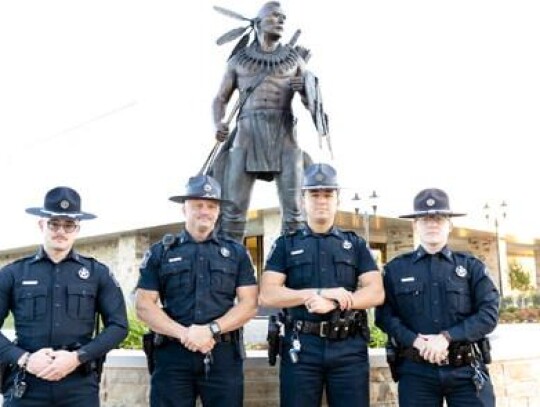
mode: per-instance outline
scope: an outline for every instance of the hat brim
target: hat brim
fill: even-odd
[[[206,197],[202,196],[201,197],[190,195],[180,195],[176,196],[173,196],[168,199],[171,201],[177,203],[185,203],[185,201],[190,200],[205,200],[214,201],[225,205],[229,204],[230,205],[234,204],[232,201],[223,199],[219,199],[210,197]]]
[[[60,213],[46,210],[43,208],[28,208],[24,211],[29,214],[46,218],[59,217],[65,217],[80,220],[88,220],[95,219],[97,216],[93,214],[84,212],[77,212],[73,213],[63,212]]]
[[[426,211],[419,211],[411,214],[401,215],[400,214],[399,218],[413,218],[411,219],[434,215],[442,215],[450,217],[458,217],[467,215],[464,213],[456,213],[451,211],[441,210],[430,210]]]
[[[334,185],[319,185],[315,186],[305,186],[301,187],[301,190],[338,190],[343,189],[338,186]]]

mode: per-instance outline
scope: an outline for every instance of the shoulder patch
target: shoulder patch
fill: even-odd
[[[143,258],[141,262],[140,268],[146,268],[148,262],[150,258],[152,253],[150,249],[148,249],[144,254]]]

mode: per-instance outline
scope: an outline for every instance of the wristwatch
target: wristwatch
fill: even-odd
[[[219,325],[216,321],[211,321],[208,325],[211,332],[213,336],[214,340],[218,341],[220,338],[221,333],[221,329]]]
[[[87,362],[89,359],[90,361],[88,354],[85,350],[81,349],[79,349],[76,351],[77,357],[78,359],[81,364]]]

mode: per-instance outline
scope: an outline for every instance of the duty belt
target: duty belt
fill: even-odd
[[[287,327],[292,329],[299,333],[310,334],[324,338],[335,339],[345,339],[360,333],[360,325],[359,321],[342,322],[338,321],[337,322],[327,321],[316,322],[301,320],[296,320],[286,324]]]
[[[466,342],[455,342],[450,345],[448,357],[445,363],[441,365],[450,365],[454,367],[459,367],[471,364],[475,359],[471,344]],[[399,351],[400,355],[405,358],[418,363],[424,363],[431,364],[430,362],[424,359],[416,348],[412,347],[404,348]]]
[[[239,342],[239,331],[238,330],[229,332],[220,335],[217,341],[218,343],[222,342],[226,342],[233,343]],[[161,344],[169,343],[173,342],[180,343],[179,339],[172,337],[160,334],[156,334],[157,338],[154,340],[159,343],[161,338]]]

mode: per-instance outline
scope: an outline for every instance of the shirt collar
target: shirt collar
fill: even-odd
[[[33,261],[39,261],[45,259],[50,259],[50,258],[45,250],[43,246],[40,246],[38,250],[34,256]],[[61,261],[64,261],[70,259],[75,261],[80,262],[80,258],[79,254],[72,249],[71,249],[67,256]]]
[[[431,255],[431,254],[426,251],[422,245],[419,245],[414,254],[413,262],[416,262],[427,256]],[[432,255],[437,255],[438,254],[443,258],[451,262],[453,261],[452,255],[452,251],[447,247],[449,246],[444,246],[440,251]]]
[[[340,238],[341,236],[339,229],[333,225],[330,229],[330,230],[324,233],[317,233],[313,232],[311,228],[306,224],[304,228],[302,230],[302,235],[303,237],[312,236],[332,236]]]
[[[212,242],[219,245],[219,240],[218,235],[216,230],[214,229],[211,233],[207,238],[207,239],[201,242],[195,240],[187,230],[183,230],[179,235],[179,242],[180,244],[189,242],[192,243],[199,243]]]

